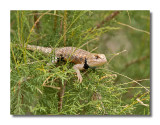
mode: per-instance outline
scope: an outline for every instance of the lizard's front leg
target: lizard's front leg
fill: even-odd
[[[58,58],[55,56],[56,57],[52,56],[52,61],[49,63],[46,64],[49,66],[55,64],[59,61],[58,59],[60,58]]]
[[[78,80],[81,84],[83,78],[82,77],[80,73],[80,69],[81,70],[85,69],[83,68],[84,66],[84,64],[77,64],[73,66],[73,68],[76,72],[77,74]]]

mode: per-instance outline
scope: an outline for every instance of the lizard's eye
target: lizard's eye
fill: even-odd
[[[94,57],[97,59],[100,57],[97,55]]]

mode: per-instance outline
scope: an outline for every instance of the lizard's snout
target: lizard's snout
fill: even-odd
[[[101,62],[102,65],[106,63],[107,61],[106,57],[104,56],[106,55],[104,55],[101,61],[102,63]]]

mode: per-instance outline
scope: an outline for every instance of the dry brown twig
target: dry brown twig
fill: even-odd
[[[150,106],[148,104],[144,104],[139,98],[135,99],[142,105],[146,106],[146,107]]]
[[[51,75],[48,77],[46,79],[43,83],[42,86],[46,87],[50,87],[51,88],[60,90],[60,87],[56,87],[52,85],[53,86],[49,85],[46,84],[48,84],[47,81],[55,74]],[[54,78],[54,80],[55,80],[55,79]]]
[[[96,26],[97,29],[101,27],[103,24],[108,22],[118,15],[120,12],[121,11],[115,11],[110,15],[108,16]]]
[[[65,9],[64,14],[64,18],[62,19],[64,19],[63,23],[63,27],[64,39],[63,37],[64,41],[64,46],[66,46],[66,35],[67,23],[67,11]]]
[[[62,110],[63,102],[64,93],[65,93],[66,82],[65,80],[64,84],[60,83],[62,85],[60,85],[59,98],[58,111],[60,112]]]
[[[65,92],[66,82],[65,80],[64,83],[65,84],[60,83],[60,87],[58,88],[60,88],[58,96],[59,96],[58,110],[60,112],[62,110],[63,102],[63,97]],[[67,25],[67,12],[65,9],[64,13],[63,24],[63,38],[64,46],[66,46],[66,41],[67,37],[66,39]]]
[[[47,13],[47,15],[51,15],[56,16],[63,18],[63,17],[64,16],[60,15],[53,13],[55,14],[51,13]],[[36,15],[34,14],[39,15],[44,14],[42,13],[33,13],[28,15]]]
[[[43,16],[50,12],[52,10],[50,10],[44,13],[40,16],[39,17],[35,22],[31,29],[29,34],[27,38],[26,47],[27,49],[27,45],[29,41],[31,34],[36,26],[37,24]]]
[[[132,61],[127,63],[126,65],[125,63],[125,68],[131,65],[142,61],[150,57],[149,56],[149,55],[145,56],[144,56],[140,58],[133,60]]]

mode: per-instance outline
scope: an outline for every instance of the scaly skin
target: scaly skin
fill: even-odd
[[[66,61],[68,60],[76,64],[73,67],[77,74],[78,80],[81,84],[82,80],[82,77],[80,73],[80,70],[88,69],[89,68],[101,66],[107,62],[105,55],[103,54],[90,53],[90,52],[80,49],[78,49],[74,47],[70,47],[56,48],[43,47],[32,45],[27,45],[27,49],[30,50],[34,51],[35,50],[41,51],[43,53],[47,54],[51,53],[55,54],[55,59],[52,60],[53,63],[55,63],[59,60],[56,59],[64,59]]]

